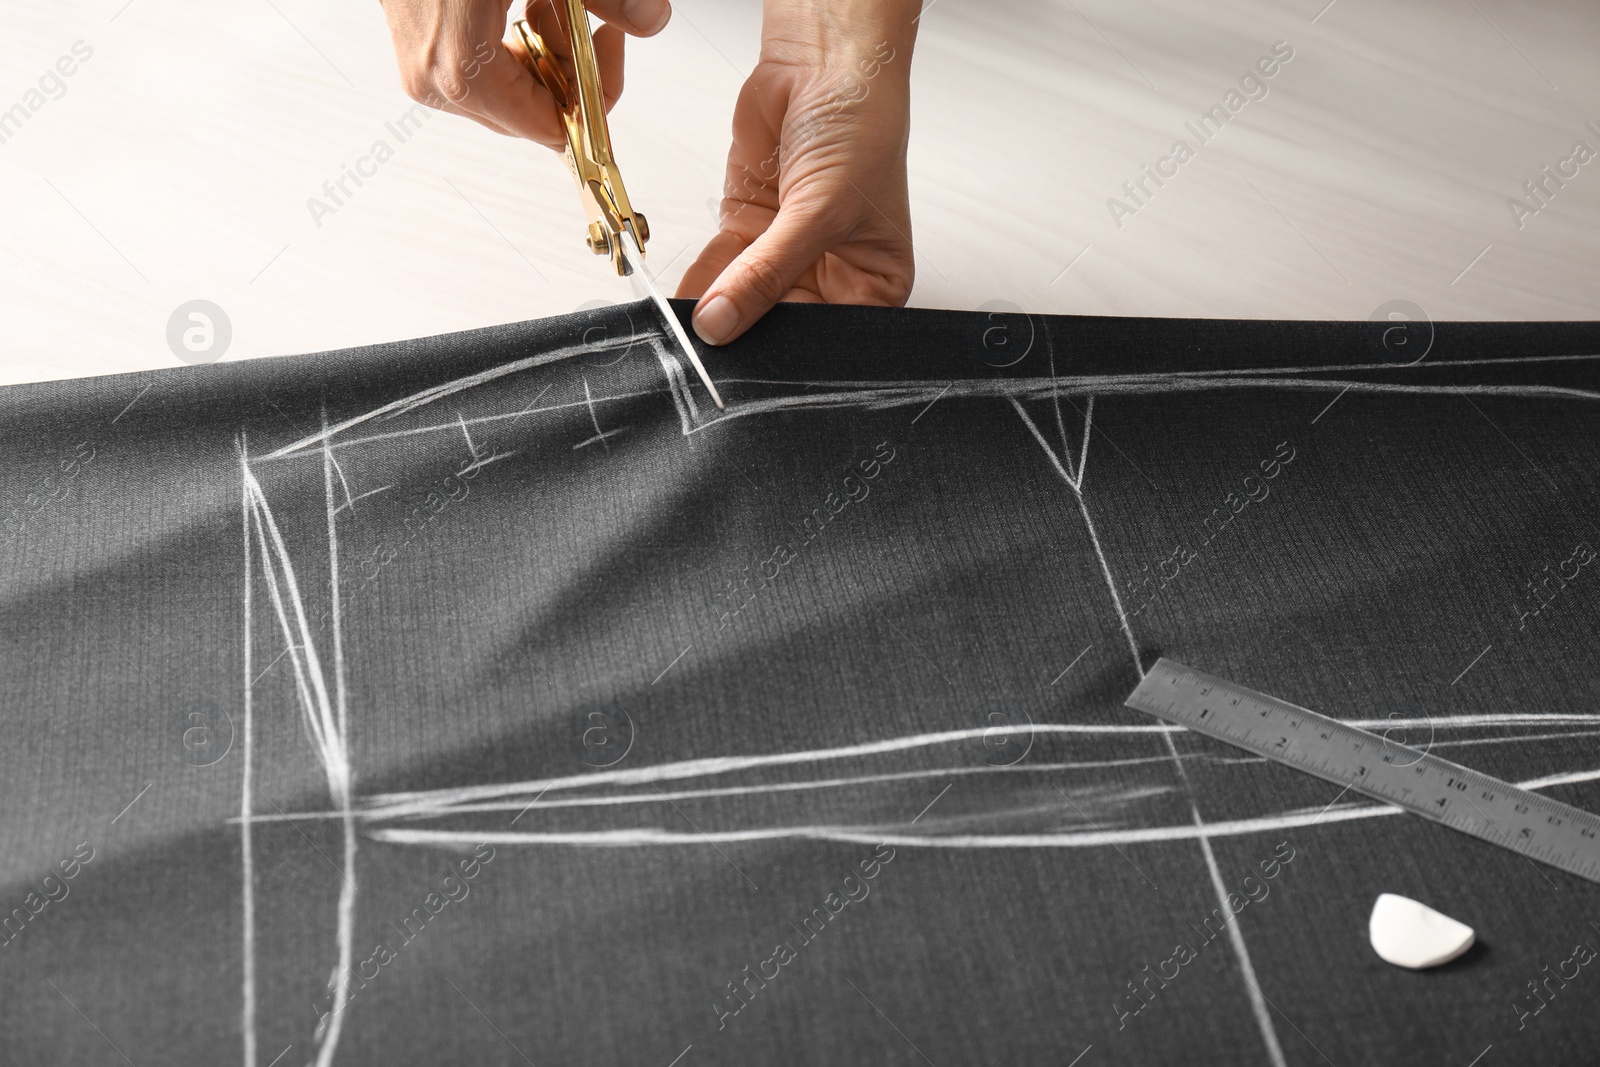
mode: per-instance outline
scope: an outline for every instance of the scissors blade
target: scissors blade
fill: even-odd
[[[620,235],[623,254],[631,269],[630,278],[636,297],[648,296],[656,306],[682,351],[697,373],[719,410],[725,410],[724,402],[675,313],[644,264],[643,253],[629,231],[624,230]]]

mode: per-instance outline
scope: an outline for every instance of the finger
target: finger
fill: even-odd
[[[585,0],[585,7],[604,23],[626,34],[643,37],[653,36],[666,26],[672,14],[669,0]],[[559,17],[564,27],[566,19],[565,4],[557,0],[527,0],[525,18],[537,26],[536,14],[542,17],[547,13]]]
[[[624,86],[624,50],[626,34],[621,30],[609,25],[603,25],[594,33],[594,44],[601,85],[605,112],[609,112],[621,97]]]
[[[479,67],[465,99],[453,101],[476,117],[499,125],[514,135],[524,137],[556,149],[565,147],[565,133],[553,96],[529,71],[525,64],[526,53],[520,40],[513,39],[500,44],[491,60]]]
[[[693,325],[698,335],[709,344],[724,344],[739,336],[796,286],[797,281],[845,236],[825,209],[792,200],[779,210],[771,225],[735,257],[712,282],[694,312]]]
[[[604,108],[608,113],[622,94],[624,80],[623,69],[625,31],[610,25],[602,25],[592,33],[597,66],[600,75]],[[564,7],[558,7],[549,0],[534,0],[526,9],[527,18],[552,54],[557,57],[560,65],[570,82],[575,80],[576,74],[571,59],[571,44]]]
[[[586,6],[594,15],[609,25],[625,33],[641,37],[648,37],[660,32],[669,22],[672,12],[669,0],[586,0]]]
[[[680,298],[700,299],[732,261],[748,247],[749,241],[732,231],[722,230],[711,239],[694,262],[685,272],[681,279],[675,295]]]

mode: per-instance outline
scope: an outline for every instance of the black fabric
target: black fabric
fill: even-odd
[[[663,357],[645,304],[373,348],[7,389],[0,394],[2,704],[0,1063],[894,1064],[1449,1063],[1588,1063],[1597,1034],[1598,887],[1416,819],[1375,815],[1331,786],[1158,724],[1121,703],[1159,654],[1348,720],[1411,723],[1393,736],[1515,782],[1570,774],[1546,792],[1581,807],[1600,807],[1595,668],[1600,327],[1588,323],[1411,325],[1144,320],[782,305],[736,346],[701,353],[730,404],[719,418],[687,368]],[[1439,971],[1412,974],[1379,961],[1367,944],[1366,914],[1380,891],[1413,896],[1477,928],[1480,945]],[[331,980],[347,939],[352,970],[343,998]]]

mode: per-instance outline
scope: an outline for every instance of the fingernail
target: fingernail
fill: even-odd
[[[667,0],[624,0],[622,7],[622,15],[643,34],[647,36],[659,32],[666,24],[670,16],[670,6]]]
[[[739,324],[739,313],[734,303],[724,295],[717,295],[700,309],[693,317],[693,325],[698,336],[708,344],[717,345],[721,344],[731,336]]]

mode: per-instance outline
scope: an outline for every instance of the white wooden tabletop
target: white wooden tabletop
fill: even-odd
[[[1409,299],[1434,320],[1592,318],[1600,292],[1600,167],[1574,145],[1600,151],[1600,5],[1556,0],[1332,0],[932,0],[924,12],[915,63],[911,182],[919,271],[912,304],[967,309],[1002,300],[1034,312],[1133,315],[1365,319],[1384,302]],[[554,314],[631,295],[582,245],[579,207],[558,156],[440,113],[403,144],[385,127],[413,107],[401,93],[379,4],[292,0],[85,0],[77,2],[0,1],[0,383],[174,366],[167,320],[187,300],[211,300],[231,323],[230,360],[392,340]],[[757,53],[760,5],[753,0],[679,0],[673,21],[659,37],[630,43],[628,90],[612,117],[613,138],[634,202],[651,217],[653,266],[673,284],[714,229],[733,100]],[[381,139],[395,152],[336,212],[314,219],[306,202]],[[1204,141],[1187,127],[1228,95],[1278,41],[1293,52]],[[1180,163],[1171,154],[1180,138],[1193,153]],[[1145,165],[1170,175],[1155,185]]]

